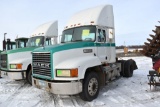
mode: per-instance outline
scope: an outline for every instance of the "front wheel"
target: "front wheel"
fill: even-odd
[[[28,83],[31,85],[32,85],[32,71],[31,68],[27,74],[26,78]]]
[[[83,88],[81,93],[79,94],[81,98],[82,99],[86,101],[91,101],[96,98],[97,98],[98,94],[99,94],[99,90],[100,84],[99,83],[99,79],[98,75],[94,72],[92,72],[87,75],[86,76],[83,82]]]

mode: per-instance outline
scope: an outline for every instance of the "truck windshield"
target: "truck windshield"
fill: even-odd
[[[28,43],[28,38],[18,38],[14,41],[16,41],[16,48],[22,48],[26,47],[27,41]]]
[[[61,43],[69,42],[84,41],[95,41],[96,29],[96,27],[94,26],[81,26],[83,27],[79,27],[68,29],[64,31],[63,32],[62,36]]]
[[[28,42],[27,43],[27,47],[38,46],[43,46],[44,44],[44,36],[35,36],[37,37],[33,37],[29,38]]]
[[[26,42],[21,40],[17,40],[19,41],[16,41],[16,47],[18,48],[22,48],[26,47]]]

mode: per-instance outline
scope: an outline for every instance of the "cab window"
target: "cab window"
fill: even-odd
[[[105,42],[106,40],[106,35],[105,30],[98,29],[98,42]]]
[[[51,45],[51,38],[46,38],[45,45],[48,46],[46,45]]]

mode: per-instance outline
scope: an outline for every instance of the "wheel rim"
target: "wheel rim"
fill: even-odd
[[[92,78],[89,82],[88,87],[88,91],[90,96],[94,96],[97,92],[98,88],[98,82],[96,78]]]

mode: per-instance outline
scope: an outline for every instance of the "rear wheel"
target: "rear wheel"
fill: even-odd
[[[81,98],[82,99],[86,101],[91,101],[96,98],[97,98],[97,97],[99,93],[99,79],[98,75],[94,72],[92,72],[87,75],[86,76],[83,82],[83,88],[81,93],[79,94]]]
[[[132,60],[128,60],[125,62],[124,69],[124,77],[132,77],[133,75],[133,68],[134,70],[133,65],[133,61]]]
[[[119,60],[119,61],[121,64],[121,70],[120,75],[123,76],[124,76],[124,65],[126,61],[124,60]]]
[[[31,68],[28,72],[26,77],[27,81],[31,86],[32,84],[32,71]]]

